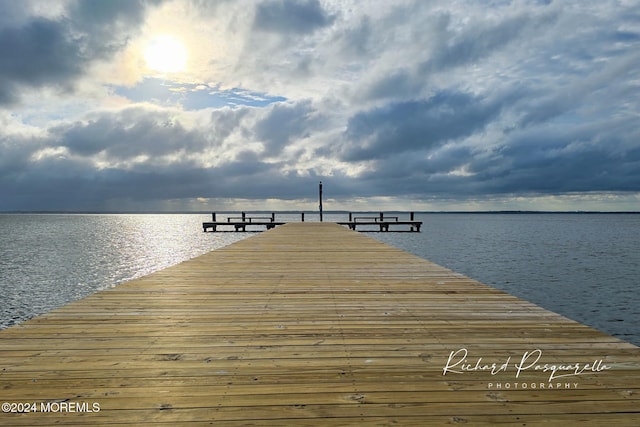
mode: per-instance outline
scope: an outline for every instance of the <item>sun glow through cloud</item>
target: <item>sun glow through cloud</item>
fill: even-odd
[[[154,71],[165,73],[172,73],[185,71],[187,60],[187,51],[183,43],[175,37],[166,35],[162,35],[154,38],[150,41],[144,50],[144,57],[147,67]]]

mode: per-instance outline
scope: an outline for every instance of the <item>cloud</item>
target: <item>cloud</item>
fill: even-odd
[[[345,137],[351,143],[342,152],[343,159],[352,161],[376,159],[407,151],[428,151],[452,140],[463,138],[483,129],[500,111],[500,105],[468,94],[443,92],[435,95],[431,99],[391,104],[368,111],[359,113],[350,118]]]
[[[601,123],[593,123],[567,127],[564,131],[552,125],[541,128],[529,129],[514,133],[506,144],[496,152],[497,157],[491,160],[496,164],[500,164],[499,173],[492,179],[491,187],[484,189],[495,193],[524,191],[543,193],[564,193],[598,191],[638,191],[640,175],[640,147],[635,144],[628,145],[625,141],[638,135],[631,120],[621,120],[616,123],[618,137],[614,137],[604,130]],[[481,173],[485,165],[478,164],[473,170]],[[490,175],[481,176],[485,181]]]
[[[18,88],[22,85],[37,87],[48,85],[62,87],[70,85],[72,80],[80,75],[83,71],[83,64],[87,61],[83,55],[80,42],[71,38],[62,24],[54,21],[39,19],[19,28],[5,28],[0,30],[0,55],[3,59],[0,64],[0,103],[7,104],[16,102],[19,98]]]
[[[126,45],[128,37],[136,32],[144,17],[145,3],[141,1],[118,1],[100,2],[84,0],[72,3],[71,9],[67,11],[68,17],[63,15],[52,17],[33,16],[30,20],[25,18],[30,3],[24,3],[25,9],[20,11],[14,6],[10,7],[14,14],[23,16],[23,21],[15,25],[7,21],[0,29],[0,105],[11,105],[20,101],[22,88],[38,89],[45,87],[52,87],[64,93],[72,92],[79,78],[88,73],[88,67],[93,61],[107,59]]]
[[[113,206],[113,199],[155,203],[160,200],[184,198],[188,199],[241,196],[248,198],[290,198],[303,196],[307,190],[300,182],[310,184],[317,179],[313,175],[302,176],[292,170],[284,171],[284,160],[266,160],[277,154],[255,143],[244,144],[245,137],[256,128],[275,145],[279,144],[277,131],[269,126],[277,126],[277,119],[282,114],[298,114],[301,120],[313,110],[307,101],[300,104],[276,106],[265,116],[262,110],[253,107],[216,109],[200,112],[185,112],[179,109],[140,104],[122,109],[94,112],[79,120],[56,125],[48,129],[44,136],[26,135],[0,139],[0,181],[13,183],[0,189],[0,198],[3,202],[2,210],[102,210]]]
[[[265,148],[270,155],[277,154],[293,140],[300,140],[308,137],[310,132],[316,127],[313,115],[314,111],[309,101],[303,101],[296,104],[286,104],[282,103],[274,105],[269,111],[267,115],[256,123],[254,128],[257,140],[265,142]]]
[[[593,200],[623,195],[631,200],[640,192],[640,135],[636,125],[640,109],[639,16],[631,2],[461,1],[423,1],[365,2],[324,0],[154,1],[50,1],[0,2],[0,210],[21,209],[105,210],[127,200],[140,207],[210,199],[307,199],[322,179],[327,195],[339,200],[404,200],[406,204],[460,203],[509,205],[548,200],[602,207]],[[167,32],[182,40],[190,55],[185,72],[157,74],[146,68],[143,58],[145,42]]]
[[[556,14],[548,12],[538,15],[530,10],[511,16],[507,16],[498,22],[482,19],[474,22],[474,25],[465,26],[461,31],[452,28],[451,18],[449,14],[440,15],[436,23],[436,40],[429,59],[419,66],[420,71],[424,73],[440,72],[449,69],[479,62],[517,42],[530,35],[538,34],[546,29],[556,21]]]
[[[122,28],[129,32],[132,26],[136,26],[143,21],[146,9],[148,5],[160,5],[164,0],[152,0],[148,1],[134,0],[111,0],[107,2],[90,0],[80,0],[72,3],[69,12],[76,26],[84,28],[86,32],[92,31],[96,31],[96,25],[98,34],[102,35],[108,30],[116,28]]]
[[[331,24],[335,18],[325,11],[318,0],[270,0],[258,4],[256,8],[254,27],[258,30],[279,33],[300,35],[312,32]]]
[[[201,151],[208,141],[199,134],[188,130],[175,118],[170,110],[151,110],[140,108],[129,108],[117,113],[108,113],[96,114],[84,121],[56,127],[51,130],[59,145],[68,149],[69,155],[92,156],[102,154],[105,160],[123,161],[141,156],[148,156],[154,158],[181,152],[189,152],[196,153]]]

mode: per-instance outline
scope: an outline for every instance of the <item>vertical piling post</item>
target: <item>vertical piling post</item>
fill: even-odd
[[[323,222],[323,213],[322,196],[323,190],[322,181],[320,181],[319,186],[319,208],[320,222]]]
[[[214,211],[212,214],[212,221],[215,222],[216,222],[216,214]]]
[[[246,214],[245,212],[241,212],[241,218],[242,222],[245,222],[246,220]]]
[[[305,213],[303,212],[301,212],[301,222],[304,222],[305,220]]]
[[[353,216],[351,211],[350,213],[349,211],[349,222],[352,222],[353,221],[352,216]]]

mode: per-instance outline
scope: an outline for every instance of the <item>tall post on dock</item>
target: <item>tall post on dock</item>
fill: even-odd
[[[319,208],[320,222],[323,222],[323,211],[322,198],[323,188],[322,181],[320,181],[319,186]]]

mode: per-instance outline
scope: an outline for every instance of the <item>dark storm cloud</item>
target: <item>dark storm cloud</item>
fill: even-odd
[[[254,26],[259,30],[281,33],[306,34],[331,24],[335,18],[326,12],[318,0],[270,0],[257,5]]]

